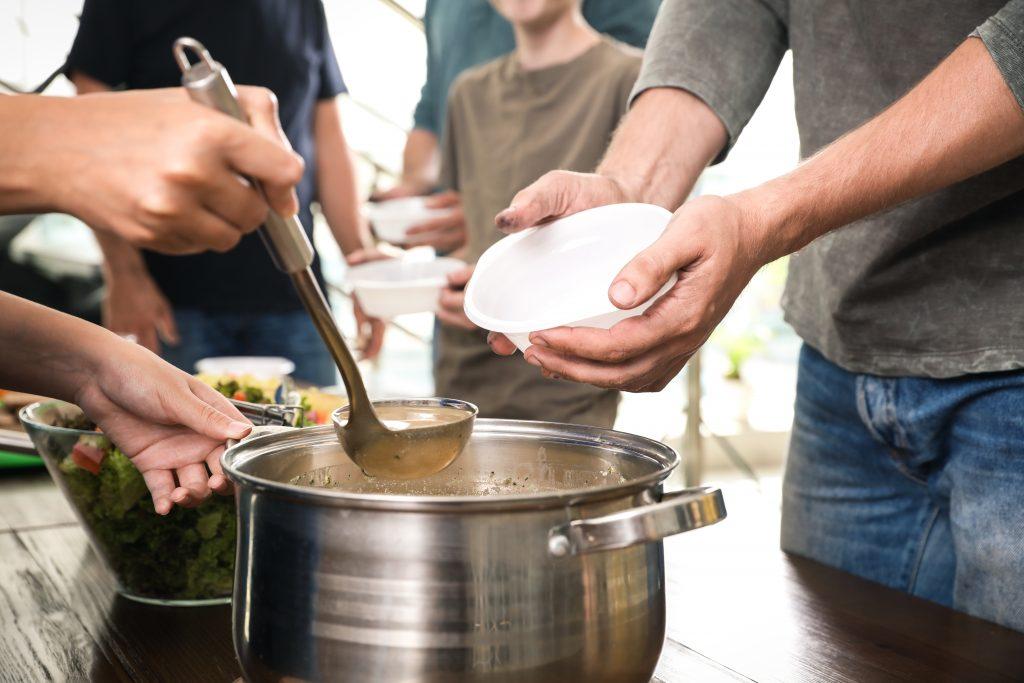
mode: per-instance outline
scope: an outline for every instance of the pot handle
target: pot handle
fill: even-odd
[[[551,555],[557,557],[624,548],[643,543],[658,541],[665,537],[717,523],[727,516],[721,489],[714,487],[706,486],[685,489],[665,494],[660,502],[595,518],[577,520],[552,528],[549,533],[548,548]]]

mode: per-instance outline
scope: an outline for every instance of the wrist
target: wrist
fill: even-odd
[[[51,143],[61,129],[59,123],[62,117],[68,117],[66,98],[46,97],[35,95],[5,96],[16,104],[10,108],[11,117],[5,121],[9,130],[19,131],[17,135],[9,135],[0,144],[0,156],[9,161],[0,177],[0,193],[8,199],[12,208],[20,212],[66,210],[60,200],[65,178],[62,174],[63,166],[60,149]],[[48,149],[47,154],[40,154],[39,149]]]
[[[403,174],[399,181],[399,186],[403,188],[406,193],[411,196],[421,196],[426,195],[433,191],[436,185],[436,181],[426,176],[419,174]]]
[[[623,203],[640,203],[646,200],[644,189],[645,184],[643,177],[612,169],[600,169],[598,173],[612,184],[612,192],[619,195],[619,200]]]
[[[738,209],[741,214],[745,232],[750,236],[754,250],[762,264],[766,264],[784,256],[795,252],[810,242],[817,236],[811,229],[810,212],[799,205],[800,194],[787,188],[783,179],[777,179],[727,197]]]
[[[107,366],[111,363],[117,363],[126,356],[121,350],[123,345],[133,345],[135,344],[104,328],[93,326],[88,333],[82,336],[81,342],[76,348],[75,370],[69,376],[69,391],[73,402],[81,406],[85,401],[84,395],[100,383],[100,378],[105,375]]]
[[[136,255],[136,259],[104,257],[102,268],[104,279],[107,284],[133,283],[148,282],[150,277],[140,256]]]

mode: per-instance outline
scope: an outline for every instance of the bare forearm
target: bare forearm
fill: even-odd
[[[0,348],[5,349],[0,355],[0,384],[8,388],[74,401],[78,391],[92,376],[107,354],[115,352],[118,344],[126,343],[111,332],[76,318],[5,293],[0,292]]]
[[[903,98],[874,119],[830,145],[789,174],[734,196],[744,209],[754,214],[764,233],[765,261],[795,251],[824,233],[864,217],[979,174],[1024,153],[1024,115],[980,39],[969,39]]]
[[[317,108],[315,128],[317,148],[318,192],[324,216],[339,246],[345,255],[373,245],[369,230],[362,218],[359,210],[360,202],[357,189],[355,168],[344,135],[336,104],[331,101],[320,103]]]
[[[8,132],[0,136],[0,198],[0,213],[23,213],[44,212],[63,209],[61,190],[65,169],[62,165],[63,157],[60,149],[54,146],[54,139],[61,131],[60,121],[74,114],[67,99],[27,95],[21,96],[0,95],[0,129]],[[40,155],[39,150],[49,148],[49,152]]]
[[[408,134],[403,153],[403,161],[402,184],[407,186],[419,193],[425,194],[429,192],[437,185],[440,166],[438,140],[434,133],[426,130],[414,128]]]
[[[103,256],[103,272],[105,280],[109,281],[114,278],[136,276],[147,276],[148,272],[140,251],[125,240],[113,234],[101,231],[95,231],[95,235]]]
[[[656,88],[645,92],[637,99],[616,133],[605,157],[598,169],[599,174],[612,178],[635,200],[661,205],[671,210],[679,206],[689,194],[703,169],[719,154],[727,140],[726,130],[714,112],[700,99],[685,91],[673,88]]]

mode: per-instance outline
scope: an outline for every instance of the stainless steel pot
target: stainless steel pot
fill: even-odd
[[[226,451],[223,468],[238,486],[239,543],[234,597],[235,649],[249,681],[273,680],[559,682],[575,681],[624,683],[650,680],[663,645],[665,622],[664,537],[720,521],[726,514],[719,489],[703,488],[662,495],[662,483],[679,461],[674,450],[658,442],[608,430],[560,424],[479,419],[469,446],[450,468],[423,481],[397,484],[367,479],[343,454],[330,427],[290,431],[252,439]]]

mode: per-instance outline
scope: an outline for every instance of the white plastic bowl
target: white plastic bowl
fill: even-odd
[[[351,267],[347,273],[346,280],[352,288],[364,312],[369,316],[386,319],[405,314],[436,311],[441,290],[447,284],[447,274],[466,266],[464,262],[454,258],[440,257],[428,261],[392,259],[371,262]]]
[[[675,276],[650,300],[631,310],[617,309],[608,298],[608,290],[616,275],[632,258],[655,241],[664,231],[672,214],[659,206],[635,203],[610,205],[587,210],[502,239],[483,254],[467,287],[464,308],[469,319],[482,328],[504,334],[523,352],[530,346],[529,333],[561,326],[608,328],[625,319],[642,313],[677,281]]]
[[[366,213],[377,235],[381,239],[394,244],[404,244],[410,242],[405,233],[409,228],[424,222],[444,215],[448,213],[449,209],[426,208],[426,197],[410,197],[366,204]]]
[[[225,357],[210,357],[201,359],[195,363],[196,372],[217,376],[243,376],[248,375],[261,379],[279,379],[291,374],[295,368],[295,363],[285,357],[255,356],[229,356]]]

